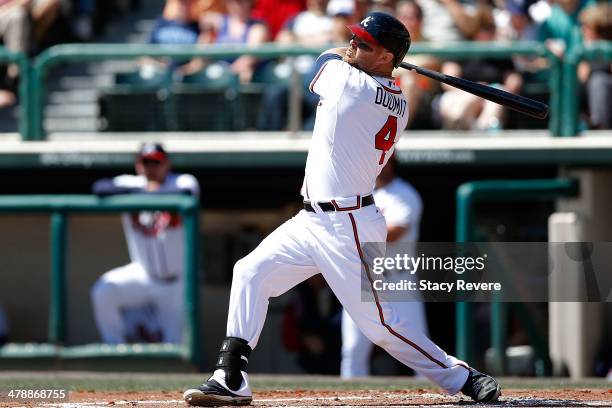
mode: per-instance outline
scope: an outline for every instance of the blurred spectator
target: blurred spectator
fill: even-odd
[[[33,35],[37,43],[42,43],[47,34],[60,14],[61,8],[61,4],[60,0],[32,0],[31,12],[31,16],[33,23]]]
[[[498,39],[503,40],[538,41],[538,28],[529,13],[530,0],[506,0],[504,13],[502,11],[503,18],[496,18],[496,23],[498,30]],[[500,20],[504,21],[501,27]]]
[[[364,19],[366,17],[369,12],[370,6],[370,1],[372,0],[354,0],[355,15],[356,21],[360,21]]]
[[[269,29],[269,39],[274,40],[281,29],[285,26],[286,22],[295,16],[306,8],[306,0],[256,0],[251,15],[252,18],[264,21]]]
[[[200,35],[200,28],[199,23],[201,16],[200,2],[197,0],[166,0],[162,14],[157,20],[153,29],[149,37],[149,44],[168,44],[187,45],[196,44]],[[168,65],[172,70],[182,65],[185,70],[184,61],[171,60],[167,59],[157,60],[146,57],[140,61],[141,71],[145,73],[164,70]]]
[[[423,33],[430,41],[437,42],[441,42],[458,41],[472,38],[476,32],[478,27],[478,21],[474,4],[465,4],[457,0],[419,0],[419,4],[423,11]]]
[[[136,10],[141,6],[142,0],[60,0],[62,3],[62,17],[70,19],[66,23],[70,27],[75,41],[91,41],[96,36],[102,34],[110,21],[117,18],[119,15],[128,13]],[[54,24],[54,29],[57,28],[58,24]],[[223,0],[211,0],[214,2]]]
[[[225,11],[224,4],[218,0],[166,0],[162,15],[157,21],[149,37],[149,43],[154,44],[166,44],[189,45],[198,43],[201,34],[200,27],[200,21],[206,13],[219,13]],[[167,65],[172,69],[179,68],[183,71],[188,72],[202,68],[200,63],[195,63],[196,68],[192,69],[191,64],[183,61],[171,60],[157,60],[150,58],[143,58],[141,61],[141,69],[145,73],[165,69]]]
[[[597,59],[590,62],[582,62],[578,68],[578,74],[580,81],[586,88],[586,95],[588,100],[589,114],[589,123],[592,128],[601,129],[612,129],[612,62],[604,59]],[[585,44],[603,40],[612,40],[612,4],[606,4],[602,3],[583,10],[579,18],[582,25],[582,31]]]
[[[30,49],[32,26],[30,18],[30,14],[31,0],[0,0],[0,38],[7,49],[13,52],[20,52],[28,54]],[[17,87],[17,79],[19,75],[19,67],[15,64],[9,64],[6,68],[6,73],[4,76],[3,82],[0,86],[0,108],[12,105],[16,102],[16,96],[14,91]]]
[[[33,39],[32,51],[36,54],[53,45],[78,41],[91,41],[95,35],[101,34],[105,25],[111,17],[116,18],[118,14],[118,0],[109,1],[95,0],[33,0],[30,9],[33,27],[32,35]]]
[[[529,15],[534,21],[537,25],[541,24],[549,18],[551,14],[551,2],[548,0],[535,0],[534,3],[528,6]]]
[[[322,0],[307,0],[307,9],[298,14],[286,24],[277,37],[277,44],[296,44],[304,46],[321,47],[326,44],[343,41],[342,35],[348,35],[349,31],[344,24],[350,21],[350,16],[354,10],[345,2]],[[273,84],[266,88],[258,118],[257,129],[271,131],[284,129],[287,124],[289,91],[291,87],[287,84]],[[314,117],[319,97],[305,89],[314,75],[315,56],[299,56],[295,61],[297,71],[302,75],[303,81],[302,116],[304,129],[311,129],[314,125]],[[331,5],[331,11],[337,13],[333,18],[327,12]]]
[[[395,15],[397,3],[397,0],[372,0],[371,2],[372,4],[370,8],[370,12],[383,12],[388,14]]]
[[[90,41],[94,35],[94,16],[96,9],[96,0],[75,0],[73,6],[73,21],[72,25],[73,32],[77,40],[82,41]]]
[[[502,106],[475,96],[450,86],[443,84],[444,93],[439,97],[437,113],[441,124],[447,129],[460,129],[497,130],[502,128],[504,110]],[[461,77],[473,81],[482,81],[502,87],[509,92],[516,93],[520,91],[523,81],[521,75],[514,71],[513,63],[509,60],[487,59],[468,60],[461,65],[454,62],[443,63],[442,70],[444,74]],[[480,10],[482,25],[474,37],[476,41],[494,41],[496,29],[491,11]]]
[[[100,277],[93,286],[91,293],[95,319],[103,341],[111,344],[124,343],[136,335],[143,340],[180,343],[183,329],[184,269],[184,228],[180,216],[166,211],[141,211],[143,212],[122,214],[122,221],[130,255],[131,263],[107,272]],[[175,174],[170,171],[171,163],[163,147],[156,143],[145,143],[141,147],[135,161],[136,176],[127,174],[97,181],[92,190],[99,196],[122,194],[178,194],[199,195],[199,186],[197,180],[189,174]],[[138,324],[138,328],[130,327],[129,323]],[[161,333],[155,331],[159,326]]]
[[[427,41],[427,40],[422,31],[423,25],[423,11],[420,5],[414,0],[400,0],[397,4],[394,14],[404,25],[409,31],[412,42],[416,42]]]
[[[506,0],[504,10],[500,11],[496,14],[497,34],[497,39],[504,41],[538,41],[538,25],[530,14],[530,10],[533,6],[534,0]],[[531,77],[538,72],[544,74],[549,63],[547,59],[543,58],[515,55],[512,60],[516,69],[523,74],[530,74],[526,77]]]
[[[162,15],[157,21],[149,38],[149,42],[153,44],[195,44],[198,40],[200,33],[199,25],[200,13],[199,1],[195,0],[166,0]]]
[[[546,46],[558,57],[562,57],[566,52],[570,52],[577,45],[582,44],[582,35],[578,18],[581,11],[588,6],[594,4],[596,0],[556,0],[552,7],[550,16],[539,26],[539,37],[540,41],[545,42]]]
[[[237,44],[256,46],[268,41],[269,33],[265,23],[250,17],[253,6],[253,0],[226,0],[227,14],[209,13],[204,14],[200,20],[201,34],[199,38],[199,43],[220,45]],[[250,82],[258,62],[256,57],[246,55],[230,60],[231,68],[239,77],[242,83]],[[191,67],[192,73],[197,68],[197,64]]]
[[[408,126],[414,125],[420,128],[427,127],[430,121],[431,114],[429,106],[434,94],[439,88],[438,82],[414,72],[400,68],[395,70],[394,75],[398,80],[400,86],[410,102],[410,112]],[[423,13],[421,8],[415,0],[401,0],[397,3],[395,15],[407,28],[413,42],[425,42],[429,40],[424,36],[422,31],[423,21]],[[410,55],[410,52],[404,59],[413,64],[426,68],[434,70],[439,70],[439,64],[438,60],[430,56],[422,55]]]
[[[319,46],[329,43],[330,39],[332,24],[332,20],[330,16],[326,14],[326,9],[328,4],[328,0],[307,0],[307,9],[296,15],[293,19],[288,21],[284,28],[279,33],[276,42],[280,44],[289,44],[293,43],[301,45]]]
[[[321,275],[317,274],[296,287],[294,292],[294,296],[285,308],[283,319],[283,342],[287,350],[298,354],[298,362],[305,372],[312,374],[339,374],[341,344],[340,338],[341,307],[335,296]]]
[[[327,7],[327,15],[331,16],[332,20],[332,27],[330,37],[330,42],[334,44],[344,44],[350,40],[351,34],[347,27],[349,25],[359,22],[360,18],[356,14],[357,10],[355,1],[351,0],[330,0]]]

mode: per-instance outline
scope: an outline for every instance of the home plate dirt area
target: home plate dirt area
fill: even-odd
[[[312,407],[323,406],[388,407],[418,407],[422,406],[445,407],[486,406],[482,404],[474,404],[464,397],[454,397],[442,395],[433,390],[420,389],[416,390],[380,391],[376,390],[347,392],[335,391],[298,390],[294,391],[272,391],[255,393],[252,406],[271,407]],[[485,404],[489,407],[612,407],[612,390],[566,389],[564,390],[510,390],[496,404]],[[122,407],[166,407],[187,406],[184,402],[176,397],[181,392],[175,393],[157,393],[75,392],[71,402],[58,404],[51,403],[43,405],[49,407]]]
[[[499,402],[492,404],[475,404],[465,396],[447,396],[429,382],[408,377],[373,377],[349,381],[330,376],[262,375],[251,375],[254,392],[253,406],[276,407],[356,406],[410,407],[417,406],[448,407],[483,406],[496,407],[612,407],[612,383],[601,379],[588,379],[580,382],[556,378],[500,378],[503,392]],[[69,399],[61,401],[9,401],[5,398],[0,399],[0,407],[54,407],[61,408],[96,407],[187,407],[181,398],[183,390],[205,379],[203,375],[170,373],[166,374],[63,372],[28,373],[24,372],[4,372],[0,377],[0,389],[6,391],[8,387],[20,387],[61,388],[69,391]]]

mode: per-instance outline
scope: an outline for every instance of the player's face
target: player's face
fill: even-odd
[[[162,160],[143,158],[138,161],[136,166],[137,170],[137,173],[144,175],[149,181],[163,182],[166,177],[170,167],[170,162],[166,159]]]
[[[366,72],[377,71],[385,64],[384,60],[380,57],[390,52],[383,47],[379,45],[371,43],[355,35],[351,39],[344,58],[346,62]]]

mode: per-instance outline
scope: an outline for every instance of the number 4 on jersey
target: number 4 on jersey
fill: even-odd
[[[379,161],[379,165],[383,165],[386,153],[393,147],[395,140],[397,132],[397,117],[390,115],[385,123],[375,136],[375,148],[378,150],[383,150]]]

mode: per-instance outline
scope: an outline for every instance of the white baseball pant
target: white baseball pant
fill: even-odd
[[[342,355],[340,373],[342,378],[346,378],[361,377],[370,375],[370,355],[375,345],[364,335],[345,309],[342,314]],[[409,316],[413,322],[415,327],[427,337],[427,327],[425,317],[424,305],[420,302],[407,301],[405,302],[395,302],[395,310],[402,316]]]
[[[182,278],[170,283],[154,280],[139,263],[133,262],[127,265],[108,271],[97,280],[91,291],[91,296],[96,323],[101,335],[103,342],[110,344],[125,343],[125,329],[121,309],[151,304],[155,306],[158,322],[162,329],[164,342],[173,343],[181,343],[184,317],[183,302],[184,285]]]
[[[264,324],[270,297],[276,297],[308,278],[320,272],[344,307],[363,333],[373,342],[385,349],[391,355],[452,394],[459,392],[468,377],[467,364],[447,354],[426,337],[410,317],[398,314],[393,303],[361,302],[362,242],[386,242],[386,220],[374,205],[351,211],[323,212],[315,205],[316,213],[302,211],[275,230],[251,254],[235,263],[227,325],[227,336],[239,337],[248,341],[249,346],[255,347]]]

